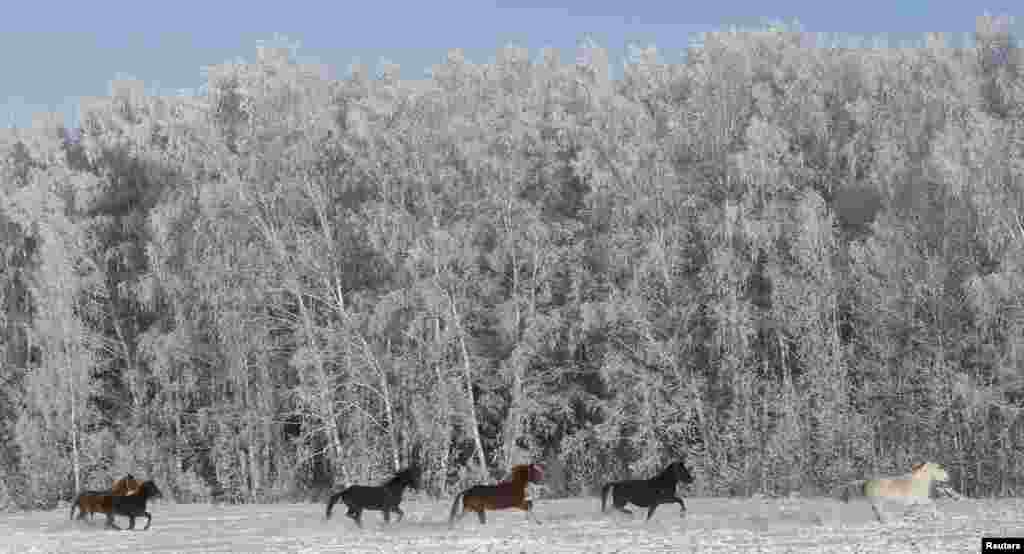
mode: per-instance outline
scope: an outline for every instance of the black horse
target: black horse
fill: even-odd
[[[606,503],[608,492],[612,490],[613,504],[618,511],[631,515],[633,513],[624,507],[629,503],[648,508],[647,521],[651,518],[659,504],[678,503],[681,507],[680,515],[685,515],[686,507],[682,499],[676,495],[676,487],[679,482],[689,484],[693,482],[693,478],[681,460],[668,465],[662,472],[652,479],[644,480],[624,480],[606,484],[601,490],[602,512],[606,512]]]
[[[380,486],[372,486],[354,485],[332,495],[327,502],[325,520],[330,519],[334,505],[340,500],[348,507],[347,516],[353,519],[360,528],[362,528],[361,518],[363,510],[383,511],[384,520],[390,523],[390,512],[398,513],[398,522],[404,517],[404,513],[399,507],[406,487],[411,487],[418,490],[422,487],[420,483],[421,470],[418,465],[412,465],[400,471]]]
[[[162,493],[153,481],[143,481],[138,493],[124,496],[113,496],[105,497],[108,501],[104,502],[104,510],[107,514],[106,528],[122,529],[114,524],[114,515],[127,516],[130,520],[128,529],[133,530],[135,526],[135,518],[144,516],[148,519],[144,530],[148,530],[151,524],[152,518],[151,514],[146,510],[148,499],[163,497]]]

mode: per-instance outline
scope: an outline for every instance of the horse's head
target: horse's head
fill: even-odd
[[[140,494],[141,490],[142,482],[135,479],[133,475],[129,473],[123,479],[115,481],[110,492],[115,495],[122,495],[127,496]]]
[[[537,463],[532,463],[528,467],[527,481],[533,483],[541,483],[544,479],[544,470],[542,465]]]
[[[163,494],[157,486],[154,481],[148,480],[143,482],[141,488],[142,494],[146,499],[157,498],[162,498]]]
[[[671,465],[673,473],[677,482],[685,484],[691,484],[694,480],[688,469],[682,461],[676,461]]]
[[[693,478],[682,461],[675,461],[668,465],[662,472],[651,480],[666,483],[680,483],[688,484],[693,482]]]
[[[529,482],[538,483],[544,479],[543,466],[539,464],[533,463],[531,464],[514,465],[511,470],[511,480],[515,482],[525,483]]]
[[[403,483],[416,490],[421,490],[422,486],[421,478],[422,476],[422,468],[417,464],[413,464],[402,471],[400,474]]]
[[[948,481],[949,477],[948,472],[937,463],[929,462],[925,463],[917,464],[912,467],[912,476],[919,478],[929,478],[936,481],[944,482]]]

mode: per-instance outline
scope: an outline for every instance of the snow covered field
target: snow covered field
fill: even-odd
[[[450,501],[411,500],[404,504],[406,520],[386,528],[378,512],[364,513],[365,530],[359,530],[340,510],[330,522],[323,522],[323,504],[299,504],[228,506],[153,504],[153,526],[146,532],[106,531],[100,516],[91,522],[68,521],[68,510],[0,515],[0,551],[19,553],[289,553],[494,552],[539,553],[585,552],[591,554],[617,552],[878,552],[980,552],[980,536],[1024,536],[1024,500],[940,500],[938,520],[924,514],[912,514],[902,521],[885,525],[876,524],[867,503],[845,505],[829,499],[687,499],[688,517],[680,519],[677,506],[662,506],[650,523],[644,523],[639,509],[633,519],[600,514],[598,498],[538,500],[538,513],[544,525],[527,524],[523,511],[488,512],[488,525],[481,527],[470,513],[453,532],[446,525]],[[127,527],[127,518],[118,518],[118,524]]]

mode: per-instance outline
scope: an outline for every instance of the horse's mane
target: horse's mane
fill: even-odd
[[[392,477],[385,481],[382,486],[389,487],[400,483],[404,481],[411,481],[414,474],[418,469],[416,466],[409,466],[395,473]]]
[[[539,474],[542,471],[543,467],[536,463],[532,463],[528,464],[520,464],[512,466],[510,473],[510,479],[507,481],[502,481],[502,483],[508,483],[523,482],[530,483],[533,476],[533,470],[536,468]]]
[[[664,481],[675,480],[675,474],[674,470],[679,461],[668,464],[657,476],[650,480],[655,481]]]

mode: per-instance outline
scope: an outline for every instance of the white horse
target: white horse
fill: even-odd
[[[935,514],[935,508],[929,496],[932,481],[947,482],[949,478],[948,472],[937,463],[928,462],[914,465],[909,476],[878,478],[852,482],[853,485],[860,485],[857,492],[861,492],[871,502],[872,508],[879,522],[884,523],[885,521],[880,505],[884,501],[896,501],[908,507],[916,505],[931,504]],[[849,502],[851,496],[849,488],[843,492],[843,500]]]

